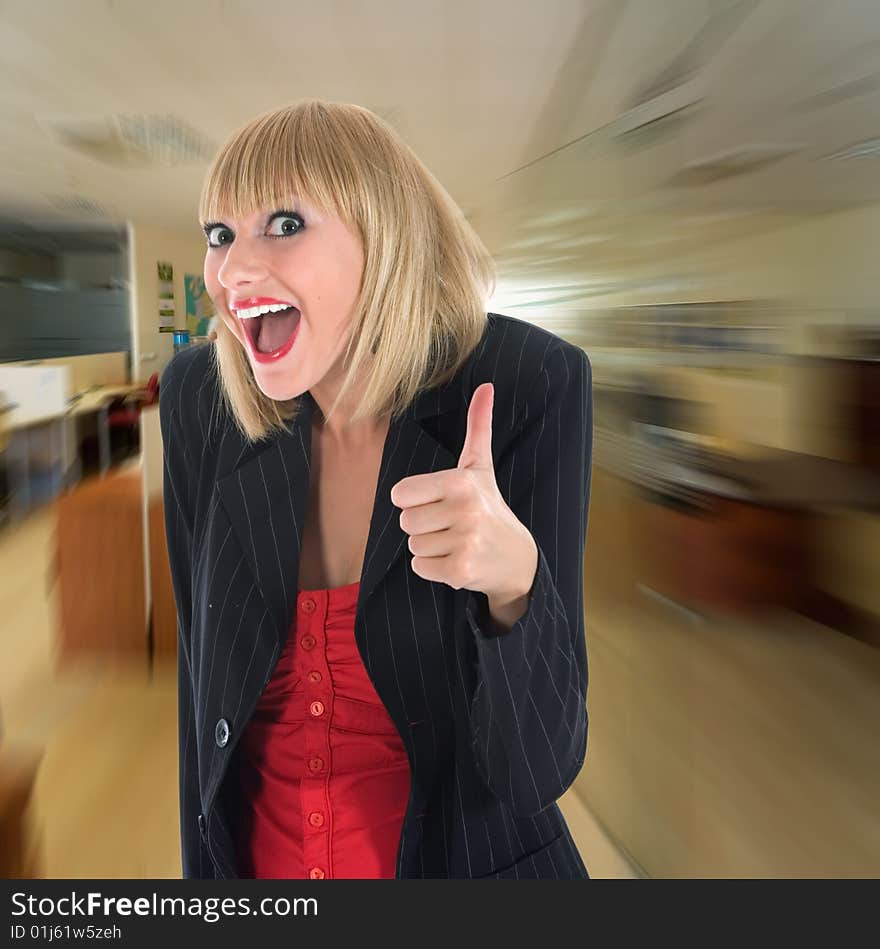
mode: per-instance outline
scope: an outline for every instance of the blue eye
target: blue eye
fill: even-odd
[[[224,225],[218,224],[214,224],[205,226],[205,231],[208,242],[208,246],[215,248],[230,243],[234,236],[229,228]]]
[[[300,215],[293,213],[283,212],[275,215],[270,221],[267,228],[267,235],[273,237],[283,237],[292,236],[304,228],[304,222]]]

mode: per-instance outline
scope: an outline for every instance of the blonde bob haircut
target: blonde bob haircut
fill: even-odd
[[[457,205],[413,151],[384,120],[360,106],[309,99],[259,116],[231,136],[208,169],[200,200],[199,215],[201,224],[294,206],[298,197],[322,213],[336,214],[363,243],[364,269],[344,358],[345,370],[340,392],[328,412],[329,417],[358,379],[365,378],[365,392],[351,419],[402,415],[419,392],[448,382],[480,342],[487,319],[486,309],[497,278],[493,259]],[[222,389],[233,418],[247,439],[254,442],[287,425],[302,409],[298,398],[280,402],[265,396],[256,385],[246,352],[222,320],[218,320],[214,351]]]

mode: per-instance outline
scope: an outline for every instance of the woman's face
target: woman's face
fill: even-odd
[[[321,214],[298,202],[294,210],[268,209],[237,219],[230,218],[205,226],[208,243],[204,269],[206,288],[223,320],[246,351],[259,389],[268,397],[282,402],[317,388],[329,401],[335,396],[342,374],[342,357],[362,279],[364,260],[361,242],[336,215]]]

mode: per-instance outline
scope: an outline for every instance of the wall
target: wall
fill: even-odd
[[[880,242],[880,203],[854,209],[817,215],[782,227],[727,241],[711,243],[696,253],[666,257],[638,271],[647,288],[595,298],[589,308],[634,304],[756,299],[783,300],[803,304],[809,309],[846,310],[877,307],[880,300],[880,269],[876,265],[876,248]],[[680,286],[669,275],[681,275]]]
[[[173,333],[159,333],[157,261],[167,261],[173,265],[176,309],[175,326],[184,329],[186,324],[185,312],[184,273],[202,274],[205,248],[204,238],[194,223],[192,235],[150,227],[133,223],[129,225],[130,279],[132,294],[133,377],[144,381],[154,372],[161,373],[173,355]]]
[[[192,235],[129,223],[129,279],[131,291],[132,337],[133,344],[132,377],[145,382],[154,371],[160,375],[173,355],[173,333],[160,333],[158,318],[158,284],[157,261],[170,262],[173,266],[174,296],[176,304],[175,327],[186,328],[184,284],[184,273],[202,274],[206,243],[195,225]],[[145,606],[148,618],[151,608],[151,560],[149,546],[149,509],[150,495],[156,487],[156,463],[161,457],[161,440],[158,423],[158,412],[144,412],[142,435],[142,459],[144,482],[142,518],[143,522],[144,580],[147,593]]]

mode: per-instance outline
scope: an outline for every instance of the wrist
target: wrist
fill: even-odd
[[[525,560],[526,568],[519,580],[508,589],[489,592],[486,593],[490,615],[497,627],[506,633],[527,611],[537,571],[538,559],[537,547],[530,533],[527,532],[530,550]]]

